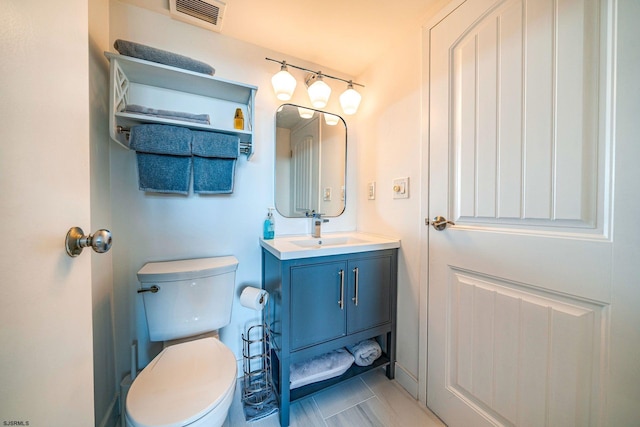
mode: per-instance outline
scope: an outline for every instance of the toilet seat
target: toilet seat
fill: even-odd
[[[218,406],[225,406],[230,403],[235,387],[237,372],[236,360],[231,350],[215,338],[204,338],[167,347],[142,371],[133,383],[126,399],[126,409],[128,421],[135,427],[170,426],[183,426],[195,422],[216,410]],[[226,411],[228,407],[219,409]]]

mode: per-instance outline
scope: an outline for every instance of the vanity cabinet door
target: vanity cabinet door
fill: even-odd
[[[290,330],[291,350],[295,350],[341,337],[346,335],[347,283],[347,262],[332,262],[301,266],[291,268]]]
[[[391,305],[390,292],[391,288],[392,260],[390,256],[350,260],[348,265],[349,281],[347,298],[348,314],[348,334],[355,333],[391,321]]]

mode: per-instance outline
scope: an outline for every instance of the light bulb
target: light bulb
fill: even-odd
[[[308,87],[308,92],[311,103],[314,108],[322,108],[326,106],[331,93],[331,89],[322,79],[322,75],[318,74],[316,77],[315,82]]]
[[[361,99],[361,95],[357,91],[353,89],[353,83],[349,82],[348,88],[345,92],[340,95],[340,103],[343,110],[345,114],[350,115],[355,114],[359,106]]]
[[[287,67],[285,62],[282,66],[280,71],[273,76],[271,80],[274,91],[278,99],[284,101],[290,100],[292,96],[295,89],[297,83],[295,79],[288,71]]]

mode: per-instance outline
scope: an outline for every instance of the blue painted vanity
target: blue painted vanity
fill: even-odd
[[[397,257],[399,241],[353,233],[347,239],[336,236],[318,239],[314,247],[310,239],[306,238],[280,239],[262,241],[262,285],[270,294],[268,313],[272,337],[272,379],[280,404],[280,423],[282,427],[289,426],[289,407],[291,402],[377,367],[386,366],[386,377],[394,379],[396,328]],[[364,367],[354,365],[341,376],[310,384],[290,390],[290,365],[370,338],[377,338],[384,354],[370,366]]]

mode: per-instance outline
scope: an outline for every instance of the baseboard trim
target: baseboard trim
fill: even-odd
[[[401,365],[396,362],[395,369],[395,379],[414,399],[418,400],[418,391],[419,389],[418,384],[418,380],[410,373],[404,369]]]

